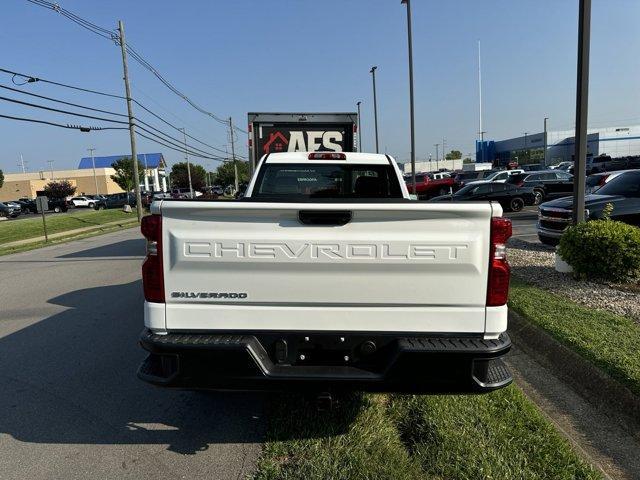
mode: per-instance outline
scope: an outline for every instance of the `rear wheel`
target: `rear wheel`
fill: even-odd
[[[521,211],[524,206],[524,202],[522,198],[517,197],[510,200],[510,210],[514,212],[518,212]]]
[[[59,206],[55,206],[53,210],[56,213],[60,213],[61,211],[61,207]]]
[[[89,208],[94,208],[94,203],[92,202],[91,201],[88,205]]]
[[[544,198],[544,194],[542,190],[537,189],[533,191],[534,201],[534,205],[538,205],[542,202]]]

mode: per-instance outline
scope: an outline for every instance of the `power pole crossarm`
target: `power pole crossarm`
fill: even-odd
[[[133,167],[134,185],[136,200],[136,208],[138,220],[141,223],[142,215],[142,210],[138,163],[137,156],[135,132],[134,119],[128,72],[126,44],[123,21],[119,21],[118,24],[120,44],[122,53],[123,69],[128,114],[131,146]]]

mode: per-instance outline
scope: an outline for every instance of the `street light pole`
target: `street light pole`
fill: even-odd
[[[412,34],[411,7],[411,0],[401,0],[401,4],[405,4],[407,12],[408,51],[409,71],[409,82],[410,104],[410,131],[411,153],[412,185],[413,195],[416,191],[415,164],[415,136],[414,113],[414,93],[413,70]]]
[[[186,133],[186,131],[184,127],[180,129],[182,131],[184,140],[185,155],[185,159],[187,167],[188,179],[190,194],[190,198],[192,199],[194,198],[194,194],[192,184],[191,172],[187,148]]]
[[[524,136],[524,144],[523,157],[527,152],[527,140],[528,132],[523,132]],[[527,158],[528,160],[528,156],[527,154]]]
[[[357,104],[358,120],[358,151],[362,152],[363,151],[362,146],[362,138],[361,117],[361,110],[360,106],[362,102],[358,100]]]
[[[434,144],[434,145],[436,148],[436,167],[439,171],[438,162],[439,157],[439,153],[438,149],[440,144],[438,143]]]
[[[376,84],[375,77],[375,72],[378,67],[377,66],[373,66],[370,71],[372,75],[373,89],[374,111],[375,136],[376,153],[379,153],[378,124],[377,109]]]
[[[96,172],[95,161],[94,154],[95,148],[92,147],[87,150],[90,152],[92,162],[93,174],[95,186],[95,194],[97,195],[99,194],[98,190],[98,186]]]
[[[579,5],[578,46],[577,79],[576,110],[575,146],[574,165],[573,214],[573,222],[576,224],[585,220],[585,195],[587,139],[588,97],[589,75],[590,35],[591,11],[591,0],[580,0]]]

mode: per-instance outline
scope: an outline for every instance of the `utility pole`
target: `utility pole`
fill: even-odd
[[[479,39],[478,42],[478,80],[479,102],[479,130],[478,130],[481,140],[481,155],[482,161],[484,156],[483,141],[483,134],[484,134],[482,120],[482,88],[481,65],[481,44]]]
[[[401,0],[401,4],[406,4],[407,13],[408,50],[409,72],[410,113],[410,135],[411,151],[412,187],[412,193],[416,194],[415,162],[415,136],[414,113],[414,93],[413,70],[412,39],[411,3],[410,0]]]
[[[362,102],[358,100],[357,104],[358,120],[358,151],[362,152],[363,151],[362,146],[362,138],[361,117],[361,110],[360,106]]]
[[[142,215],[142,207],[137,156],[134,119],[131,96],[128,72],[125,35],[123,21],[118,21],[119,37],[122,54],[124,79],[129,123],[130,139],[132,155],[134,183],[136,202],[136,208],[138,220],[141,223]]]
[[[446,144],[445,139],[443,136],[442,142],[443,160],[444,161],[446,161]],[[445,164],[446,166],[446,163]]]
[[[438,164],[439,154],[438,149],[440,144],[438,143],[434,144],[434,145],[436,148],[436,168],[439,169]]]
[[[95,149],[96,148],[92,147],[87,149],[90,153],[92,162],[93,174],[95,186],[95,194],[98,195],[98,185],[96,173],[95,161],[94,154]]]
[[[379,153],[378,124],[377,109],[376,87],[375,76],[375,72],[378,67],[377,66],[373,66],[370,71],[372,75],[373,89],[374,111],[375,136],[376,153]]]
[[[543,162],[543,166],[547,167],[547,152],[548,146],[547,131],[547,127],[548,117],[544,117],[544,131],[543,136],[544,136],[543,140],[544,144],[543,149],[544,153]]]
[[[238,192],[239,188],[238,169],[236,160],[235,155],[233,123],[232,122],[232,117],[229,117],[229,122],[231,142],[232,158],[234,169],[234,180],[235,192]]]
[[[51,180],[54,180],[53,170],[53,166],[54,160],[47,160],[47,162],[49,165],[50,172],[51,176]]]
[[[588,102],[589,70],[590,38],[591,8],[591,0],[580,0],[579,5],[578,50],[577,75],[575,143],[574,166],[573,211],[572,220],[576,224],[585,220],[585,193],[586,171],[587,136]]]
[[[523,132],[524,138],[524,143],[523,158],[527,153],[527,138],[528,132]],[[528,154],[527,156],[527,162],[528,160]]]
[[[194,195],[192,184],[192,180],[189,160],[187,146],[186,135],[186,131],[184,127],[179,129],[183,132],[183,135],[185,152],[184,150],[185,156],[185,161],[187,166],[188,180],[189,187],[190,193],[190,197],[191,199],[195,198]]]

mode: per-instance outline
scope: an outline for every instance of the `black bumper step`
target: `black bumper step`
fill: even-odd
[[[343,365],[329,364],[305,364],[301,362],[281,363],[268,353],[267,348],[271,350],[269,339],[260,335],[175,333],[159,334],[144,329],[139,342],[150,354],[140,367],[137,375],[143,380],[159,385],[193,388],[270,389],[269,385],[278,385],[280,390],[294,384],[315,385],[335,384],[343,388],[380,391],[451,392],[478,392],[489,391],[509,384],[512,380],[508,370],[500,358],[510,350],[511,342],[506,332],[493,341],[475,337],[424,336],[416,337],[402,337],[387,335],[386,344],[370,357],[352,358]],[[305,335],[321,337],[328,334],[311,332]],[[203,375],[209,379],[203,383],[197,379]],[[344,337],[357,335],[344,333]],[[386,340],[378,337],[380,343]]]

